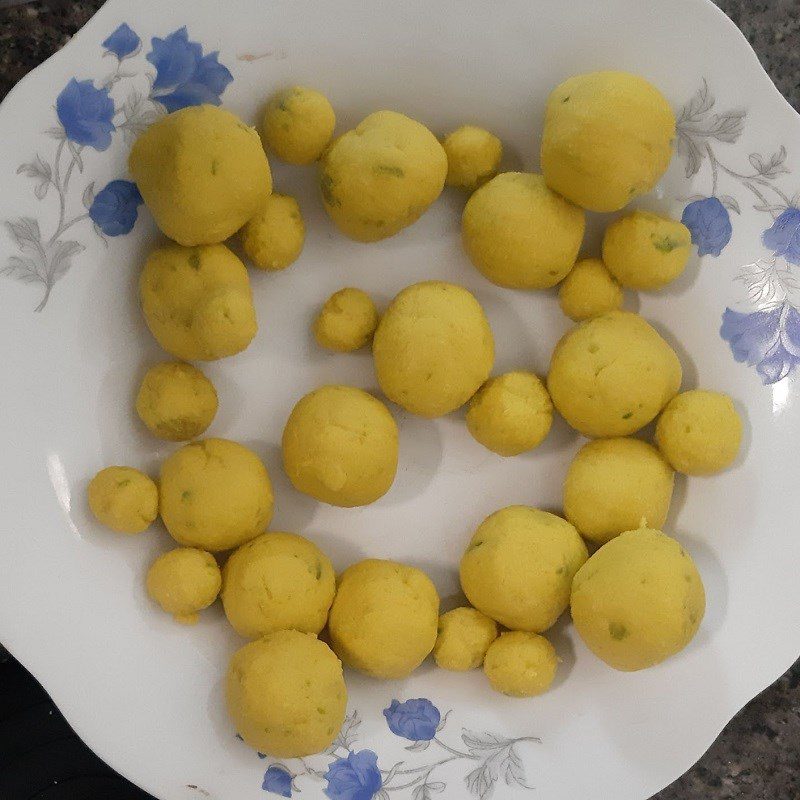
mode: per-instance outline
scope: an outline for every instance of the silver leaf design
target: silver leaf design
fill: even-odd
[[[84,165],[83,160],[80,153],[80,149],[75,143],[70,140],[67,140],[67,145],[69,150],[72,155],[76,165],[80,173],[82,173],[84,169]]]
[[[48,128],[44,131],[45,135],[49,137],[57,140],[62,141],[66,139],[66,134],[64,129],[62,125],[57,125]]]
[[[430,740],[420,740],[404,748],[406,751],[413,752],[420,752],[428,749],[430,745]]]
[[[36,184],[34,191],[36,198],[40,200],[44,199],[52,182],[52,168],[37,154],[33,162],[22,164],[17,170],[17,174],[23,174],[35,180]]]
[[[82,201],[84,206],[87,210],[91,208],[95,195],[94,188],[94,180],[88,184],[83,193],[82,197]]]
[[[432,797],[430,787],[427,783],[423,782],[413,789],[412,800],[432,800]]]
[[[735,212],[737,214],[741,214],[741,210],[738,201],[732,196],[728,194],[720,196],[720,202],[728,209]]]
[[[119,127],[123,132],[123,137],[126,144],[132,144],[136,137],[157,120],[163,113],[163,107],[159,104],[153,102],[147,97],[135,89],[125,100],[122,107],[123,121]]]
[[[39,261],[33,258],[16,256],[11,256],[8,260],[7,264],[0,270],[0,274],[11,277],[28,284],[35,283],[44,283],[45,278],[44,273],[44,265]]]

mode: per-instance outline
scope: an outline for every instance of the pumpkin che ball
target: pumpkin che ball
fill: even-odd
[[[159,492],[155,482],[149,476],[134,468],[121,466],[111,466],[100,471],[93,477],[88,486],[88,503],[95,518],[105,526],[117,532],[132,534],[140,533],[147,529],[158,515]]]
[[[438,633],[433,652],[435,663],[441,668],[453,671],[466,671],[480,667],[491,643],[497,638],[498,630],[496,622],[476,609],[468,607],[459,607],[443,614],[439,617]]]
[[[148,594],[167,613],[172,614],[176,622],[189,625],[196,624],[199,619],[199,612],[211,605],[217,598],[221,585],[221,576],[219,567],[211,554],[195,548],[176,548],[161,555],[152,565],[147,573],[146,586]]]
[[[469,192],[473,191],[495,176],[502,157],[502,144],[500,139],[485,129],[471,125],[464,125],[447,135],[442,142],[448,160],[447,185]]]
[[[296,200],[290,196],[273,193],[267,198],[257,214],[248,221],[241,231],[242,247],[253,265],[260,269],[268,271],[277,271],[285,269],[297,260],[302,250],[305,238],[305,226]]]
[[[599,258],[586,258],[578,261],[560,285],[558,294],[559,304],[564,314],[574,321],[578,322],[620,309],[624,300],[622,287]]]
[[[318,159],[331,140],[336,122],[335,113],[328,99],[320,92],[310,88],[301,86],[294,86],[276,93],[269,101],[265,112],[263,128],[265,141],[281,160],[298,165],[310,164]]]
[[[493,689],[508,696],[522,698],[537,696],[547,690],[554,680],[558,664],[558,657],[552,644],[543,636],[525,631],[509,631],[502,634],[489,647],[484,660],[484,671]]]
[[[353,352],[367,345],[371,340],[378,324],[379,316],[375,303],[367,293],[357,288],[347,287],[336,292],[327,299],[318,314],[313,325],[313,333],[318,344],[323,348],[337,352]]]

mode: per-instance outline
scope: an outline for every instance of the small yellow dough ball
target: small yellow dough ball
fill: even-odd
[[[460,607],[441,615],[439,619],[437,640],[433,652],[435,663],[441,668],[453,671],[466,671],[480,667],[491,643],[497,638],[498,632],[497,623],[476,609],[468,607]]]
[[[725,469],[733,463],[739,451],[742,435],[742,421],[730,397],[722,393],[703,390],[691,390],[678,395],[667,404],[656,425],[655,440],[662,453],[676,470],[687,475],[709,475]]]
[[[324,628],[335,591],[335,575],[330,561],[318,547],[303,537],[290,533],[270,532],[261,535],[243,545],[230,556],[223,570],[224,585],[222,593],[223,606],[229,622],[240,635],[251,639],[280,630],[290,629],[317,634]]]
[[[237,547],[263,532],[271,519],[273,508],[273,492],[267,469],[255,453],[242,445],[225,439],[209,438],[186,445],[169,456],[162,464],[160,475],[160,514],[169,533],[179,544],[196,547],[215,552]]]
[[[524,371],[513,371],[488,380],[471,399],[466,416],[467,427],[471,435],[480,443],[490,450],[502,456],[514,456],[537,447],[546,437],[551,427],[553,416],[553,405],[545,386],[535,374]]]
[[[201,435],[211,423],[218,409],[218,398],[213,384],[201,371],[189,364],[178,362],[162,362],[151,367],[144,376],[135,400],[135,408],[140,419],[155,436],[170,441],[186,441]]]
[[[510,506],[495,512],[484,520],[474,534],[460,563],[460,580],[463,591],[472,605],[507,628],[537,632],[543,632],[552,626],[567,607],[572,578],[588,557],[586,546],[573,526],[556,515],[526,506]]]
[[[329,630],[333,649],[348,666],[377,678],[392,679],[404,678],[417,668],[431,652],[436,642],[439,605],[439,598],[433,583],[421,570],[391,561],[369,559],[354,564],[344,571],[338,581],[337,592],[329,617]]]
[[[159,499],[157,486],[149,476],[133,468],[121,466],[112,466],[102,470],[93,477],[88,486],[88,500],[91,511],[100,523],[115,531],[130,534],[140,533],[147,529],[157,516]]]
[[[695,635],[705,612],[705,594],[702,580],[691,557],[676,541],[657,530],[644,528],[623,533],[599,549],[576,575],[572,588],[571,605],[572,617],[577,631],[590,650],[611,667],[624,671],[632,671],[654,666],[683,649]]]
[[[442,142],[448,161],[446,184],[469,192],[473,191],[496,175],[502,156],[502,144],[499,138],[483,128],[471,125],[464,125],[446,136]]]
[[[306,395],[296,404],[287,421],[282,438],[283,465],[286,473],[297,490],[329,504],[344,507],[364,506],[374,502],[387,492],[393,483],[397,469],[399,433],[394,418],[383,403],[369,393],[353,387],[332,385],[319,388]]]
[[[447,172],[447,155],[436,137],[421,123],[393,111],[379,111],[368,116],[352,130],[337,138],[323,156],[320,183],[325,209],[342,233],[355,240],[366,242],[377,241],[394,235],[417,220],[442,192]]]
[[[292,164],[303,165],[309,164],[319,159],[332,137],[336,121],[335,113],[328,99],[320,92],[310,88],[299,86],[293,86],[274,95],[268,103],[264,118],[264,138],[268,146],[284,161]]]
[[[540,289],[552,287],[564,278],[573,266],[582,242],[585,225],[584,212],[548,188],[540,174],[508,172],[498,175],[475,192],[468,201],[462,216],[462,241],[472,263],[484,276],[497,285],[518,289]]]
[[[356,288],[344,288],[331,295],[326,301],[315,320],[313,330],[316,341],[321,347],[338,352],[353,352],[368,344],[371,340],[378,324],[379,316],[374,302],[366,292]]]
[[[178,358],[186,360],[215,360],[242,352],[250,343],[258,329],[247,270],[238,257],[222,244],[190,248],[170,244],[156,249],[147,258],[139,282],[140,301],[148,328],[164,350]]]
[[[211,105],[189,106],[162,117],[136,138],[129,157],[130,172],[157,224],[166,236],[185,246],[219,243],[230,237],[257,212],[271,191],[272,183],[270,168],[257,131],[226,110]]]
[[[376,374],[381,389],[388,398],[412,413],[431,418],[442,416],[460,407],[470,399],[489,376],[494,362],[494,342],[491,329],[482,307],[471,293],[462,287],[445,282],[429,281],[408,286],[396,296],[382,316],[374,337],[373,350]]]
[[[618,281],[614,278],[600,259],[594,258],[586,258],[578,261],[560,285],[558,294],[560,307],[565,315],[577,322],[601,315],[621,308],[623,301],[623,290]]]
[[[554,680],[558,664],[558,657],[552,644],[543,636],[525,631],[509,631],[500,635],[489,648],[484,661],[484,670],[494,690],[512,697],[525,698],[540,695],[548,689]]]
[[[246,223],[241,232],[242,246],[247,256],[256,267],[263,270],[278,271],[286,268],[296,261],[302,250],[305,237],[305,227],[297,201],[290,196],[273,193],[266,200],[259,212]]]
[[[542,168],[548,186],[581,207],[594,211],[614,211],[623,207],[635,197],[650,191],[666,170],[672,154],[672,143],[675,133],[675,117],[668,101],[654,86],[640,76],[618,71],[600,71],[571,77],[555,88],[547,100],[540,156]]]
[[[166,612],[173,615],[176,621],[185,624],[195,624],[199,619],[199,612],[211,605],[216,599],[219,593],[222,581],[220,571],[215,559],[210,553],[195,548],[176,548],[160,556],[152,565],[147,573],[146,584],[148,594]]]
[[[247,744],[260,752],[279,758],[297,758],[319,753],[329,747],[339,732],[345,717],[347,694],[341,662],[326,644],[311,634],[288,630],[269,634],[244,646],[233,655],[229,666],[226,683],[226,695],[229,714],[238,733]]]
[[[552,354],[547,386],[556,409],[574,429],[590,437],[624,436],[633,433],[652,421],[668,401],[678,392],[682,378],[681,364],[672,348],[642,317],[630,312],[616,311],[579,323],[558,342]]]
[[[583,446],[571,463],[564,482],[564,515],[586,539],[603,544],[623,532],[645,525],[660,529],[666,520],[672,496],[674,477],[673,470],[656,448],[641,440],[626,438],[613,438],[593,441]]]

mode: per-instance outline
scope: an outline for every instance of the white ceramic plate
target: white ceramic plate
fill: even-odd
[[[23,81],[0,109],[0,237],[1,456],[0,639],[42,682],[80,735],[112,766],[162,800],[260,798],[270,793],[337,800],[460,798],[645,798],[688,769],[740,707],[785,670],[800,651],[798,436],[800,216],[794,167],[800,154],[800,121],[769,81],[742,36],[718,10],[704,0],[631,0],[387,1],[219,0],[111,0],[68,46]],[[387,106],[416,116],[441,133],[469,119],[493,129],[507,145],[507,167],[535,169],[543,104],[550,89],[570,73],[614,67],[642,73],[662,88],[680,115],[678,151],[661,187],[642,204],[688,219],[701,252],[678,283],[659,294],[640,294],[635,306],[663,330],[682,356],[687,386],[703,385],[732,393],[748,423],[743,455],[733,469],[713,479],[679,480],[669,529],[693,552],[706,582],[709,612],[688,650],[658,668],[632,675],[613,672],[588,653],[565,621],[553,633],[563,663],[554,689],[539,699],[521,702],[491,693],[481,672],[457,676],[425,666],[407,681],[383,684],[350,674],[350,717],[334,752],[296,763],[261,759],[237,739],[222,707],[221,682],[227,659],[239,643],[216,609],[192,630],[178,626],[148,603],[141,584],[147,563],[170,543],[160,530],[131,539],[101,530],[86,514],[85,482],[102,465],[125,462],[152,470],[172,448],[147,436],[132,414],[132,393],[145,368],[160,355],[137,310],[134,288],[140,261],[158,237],[126,176],[126,152],[135,133],[167,108],[217,99],[253,122],[267,93],[290,81],[318,86],[332,98],[343,130],[371,110]],[[516,459],[497,458],[470,439],[459,414],[432,423],[401,413],[401,465],[395,486],[379,504],[355,511],[322,506],[292,491],[279,466],[279,436],[291,405],[310,388],[333,381],[375,388],[369,355],[331,356],[313,346],[308,325],[320,302],[341,285],[360,285],[384,301],[410,282],[433,277],[457,281],[474,291],[487,309],[498,343],[497,371],[522,365],[544,373],[553,344],[568,327],[552,294],[503,291],[484,281],[460,250],[458,221],[463,198],[448,192],[416,225],[386,242],[365,247],[338,236],[322,211],[312,170],[275,165],[277,187],[299,197],[310,231],[302,259],[285,273],[252,275],[261,331],[246,353],[207,368],[220,391],[221,411],[210,432],[251,444],[267,461],[278,494],[274,528],[303,532],[322,544],[339,568],[368,554],[407,561],[428,570],[445,599],[457,593],[456,562],[470,532],[489,513],[512,502],[559,508],[561,478],[580,440],[559,423],[541,449]],[[384,713],[392,702],[425,699]],[[598,217],[586,246],[597,246]]]

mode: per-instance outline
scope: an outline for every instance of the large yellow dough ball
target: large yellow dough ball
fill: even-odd
[[[121,466],[112,466],[102,470],[93,477],[88,486],[88,500],[91,511],[99,522],[117,532],[133,534],[142,532],[148,528],[158,515],[158,489],[155,483],[149,476],[133,468]]]
[[[382,317],[375,334],[373,348],[376,374],[381,389],[388,398],[412,413],[431,418],[441,416],[458,408],[468,401],[489,376],[494,360],[494,340],[485,313],[473,295],[461,286],[437,281],[430,281],[412,285],[401,291],[393,300]]]
[[[169,456],[162,464],[160,476],[160,514],[169,533],[180,544],[215,551],[221,551],[239,546],[263,532],[271,519],[273,508],[273,493],[267,469],[255,453],[242,445],[225,439],[212,438],[187,444]]]
[[[190,246],[223,242],[254,215],[271,191],[272,184],[270,168],[257,131],[226,110],[209,105],[187,107],[161,118],[142,133],[134,143],[129,158],[130,172],[156,222],[165,235],[183,245]]]
[[[287,630],[272,633],[241,648],[232,657],[227,674],[226,689],[228,711],[238,733],[247,744],[261,752],[279,758],[295,758],[316,754],[326,749],[336,737],[344,720],[347,697],[341,662],[326,644],[311,634]]]
[[[356,288],[345,288],[336,292],[327,299],[314,322],[313,331],[317,343],[324,348],[339,352],[353,352],[368,344],[371,340],[378,324],[379,316],[374,302],[366,292]]]
[[[398,457],[398,430],[394,419],[384,404],[367,392],[353,387],[335,385],[322,387],[301,398],[292,410],[283,432],[282,445],[284,469],[296,489],[326,503],[344,507],[363,506],[376,501],[388,491],[395,479]]]
[[[169,245],[156,248],[147,259],[139,280],[140,301],[148,328],[164,350],[183,360],[214,360],[236,354],[247,347],[258,330],[249,280],[245,266],[226,246],[219,244],[192,248]]]
[[[310,88],[299,86],[293,86],[274,95],[267,104],[264,119],[264,138],[267,144],[282,160],[292,164],[303,165],[312,163],[320,157],[330,141],[335,127],[336,120],[334,111],[328,99],[320,92]]]
[[[660,529],[666,520],[672,496],[674,475],[673,470],[661,454],[649,444],[640,440],[628,438],[612,438],[592,441],[582,447],[570,465],[564,483],[564,515],[584,537],[598,543],[604,543],[621,533],[645,525]]]
[[[439,597],[431,580],[418,569],[391,561],[368,559],[351,566],[343,572],[338,581],[337,593],[329,615],[329,630],[333,648],[345,664],[374,677],[389,679],[404,678],[420,665],[433,649],[437,636]]]
[[[484,670],[493,689],[508,696],[522,698],[531,697],[541,694],[549,688],[556,674],[558,659],[555,649],[545,637],[534,633],[523,631],[509,631],[500,635],[489,648],[484,661]]]
[[[496,622],[476,609],[468,607],[459,607],[440,616],[437,637],[433,652],[435,663],[441,668],[454,671],[466,671],[480,667],[490,645],[497,637],[498,631]]]
[[[640,76],[617,71],[603,71],[573,76],[556,87],[548,98],[540,153],[542,168],[548,186],[581,207],[595,211],[614,211],[623,207],[635,197],[650,191],[665,171],[671,158],[675,126],[674,114],[666,98],[651,84]]]
[[[192,548],[176,548],[160,556],[152,565],[147,573],[146,584],[148,595],[179,622],[183,624],[195,624],[199,618],[199,612],[211,605],[217,598],[221,585],[220,569],[211,553]]]
[[[616,311],[582,322],[562,337],[552,354],[547,386],[556,409],[573,428],[588,436],[597,437],[622,436],[633,433],[649,423],[678,391],[682,378],[682,368],[674,351],[642,317],[630,312]]]
[[[486,278],[501,286],[519,289],[539,289],[552,287],[566,276],[575,263],[583,238],[585,223],[584,212],[548,188],[540,174],[508,172],[499,175],[477,190],[470,198],[464,210],[462,220],[462,242],[471,261]]]
[[[620,309],[623,302],[623,290],[619,283],[612,275],[600,259],[594,258],[586,258],[578,261],[560,285],[558,296],[560,306],[565,315],[577,322]]]
[[[474,534],[460,564],[461,587],[470,603],[485,614],[510,629],[542,632],[551,627],[567,607],[572,578],[587,558],[587,549],[574,527],[562,518],[547,512],[524,506],[510,506],[494,513],[484,520]]]
[[[471,125],[464,125],[446,136],[443,141],[443,146],[448,158],[447,184],[466,191],[471,192],[496,175],[502,156],[502,144],[499,138],[483,128]]]
[[[369,242],[390,237],[417,220],[441,193],[447,172],[447,157],[439,141],[424,125],[399,113],[388,111],[379,111],[368,116],[352,130],[337,138],[323,156],[320,180],[325,209],[342,233],[358,241]]]
[[[730,397],[722,393],[702,390],[691,390],[678,395],[667,405],[658,420],[655,435],[656,443],[666,458],[676,470],[688,475],[706,475],[718,472],[730,466],[738,455],[742,436],[742,421]]]
[[[273,193],[267,199],[257,214],[248,221],[241,231],[242,245],[247,256],[256,267],[263,270],[278,271],[290,266],[299,256],[303,247],[305,236],[305,227],[297,202],[293,197]]]
[[[552,424],[553,406],[545,386],[535,374],[524,371],[514,371],[490,379],[479,389],[470,402],[466,417],[468,430],[475,439],[490,450],[503,456],[513,456],[537,447],[546,437]]]
[[[335,593],[335,575],[330,561],[315,544],[293,533],[270,532],[261,535],[240,547],[226,562],[223,573],[224,581],[222,599],[226,616],[238,634],[248,638],[254,638],[279,630],[289,629],[318,634],[326,624],[329,609]]]
[[[574,624],[585,644],[600,658],[617,670],[632,671],[654,666],[684,648],[695,635],[705,612],[705,595],[702,580],[691,557],[676,541],[657,530],[644,528],[623,533],[599,549],[576,575],[572,586],[571,608]]]

